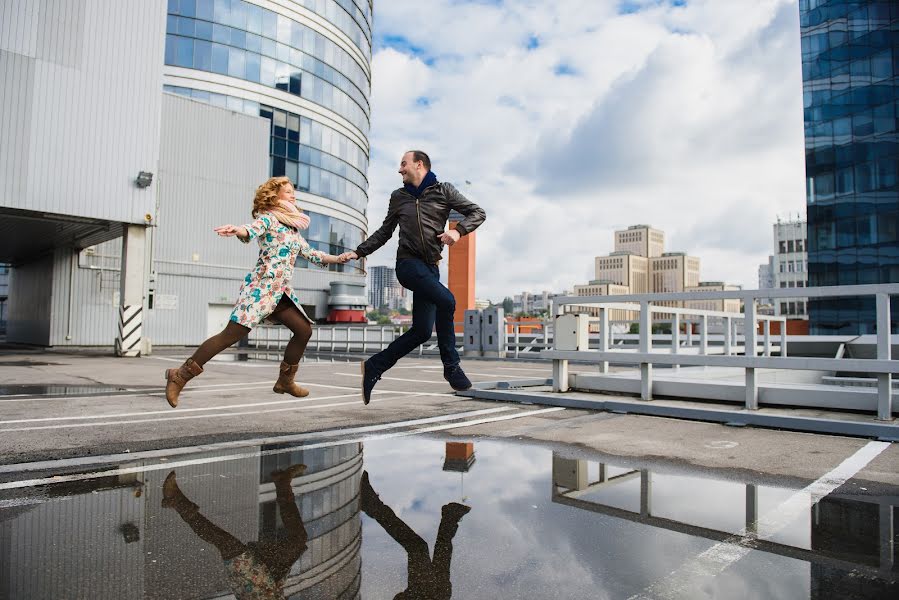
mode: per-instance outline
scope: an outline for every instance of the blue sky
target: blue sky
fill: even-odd
[[[478,298],[497,299],[525,291],[569,289],[593,278],[594,257],[612,251],[612,231],[637,223],[648,223],[667,232],[667,251],[686,251],[702,259],[702,278],[757,287],[756,270],[770,252],[772,225],[777,216],[804,214],[804,165],[798,9],[794,0],[572,0],[503,2],[434,0],[424,3],[376,0],[373,70],[369,229],[381,225],[390,191],[401,183],[395,169],[402,151],[416,147],[430,152],[438,178],[453,182],[488,211],[488,221],[478,233]],[[372,256],[370,264],[393,264],[395,242]]]

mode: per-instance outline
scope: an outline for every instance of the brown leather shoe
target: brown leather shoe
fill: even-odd
[[[274,392],[280,394],[287,393],[296,397],[304,397],[309,395],[309,391],[293,382],[298,369],[299,364],[291,365],[282,361],[279,368],[279,376],[273,388]]]
[[[165,376],[167,382],[166,387],[166,399],[170,406],[174,408],[177,407],[180,393],[186,383],[199,374],[203,373],[203,368],[196,364],[190,357],[178,369],[166,369]]]

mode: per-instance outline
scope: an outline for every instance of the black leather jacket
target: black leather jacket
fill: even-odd
[[[484,210],[463,196],[452,184],[440,182],[426,188],[418,200],[403,188],[397,189],[391,194],[387,214],[381,227],[360,244],[355,251],[360,258],[367,256],[385,244],[392,236],[398,224],[400,231],[397,259],[406,258],[418,258],[429,264],[437,264],[442,257],[443,245],[437,237],[443,232],[452,209],[460,213],[465,217],[455,228],[463,237],[482,224],[486,218]]]

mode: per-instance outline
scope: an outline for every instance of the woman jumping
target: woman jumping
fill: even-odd
[[[294,187],[287,177],[273,177],[257,188],[254,199],[252,214],[255,220],[250,224],[241,226],[225,225],[215,228],[217,234],[224,237],[235,236],[245,244],[256,238],[261,249],[255,269],[247,275],[240,290],[236,305],[224,330],[206,340],[179,368],[166,370],[166,399],[173,408],[178,405],[179,394],[188,381],[203,372],[203,365],[213,357],[243,338],[256,326],[267,319],[285,324],[293,334],[286,348],[273,391],[280,394],[287,393],[297,397],[307,396],[309,391],[294,382],[298,366],[311,335],[312,320],[307,316],[290,285],[295,261],[299,255],[317,266],[340,263],[339,257],[311,249],[298,231],[309,226],[309,217],[296,208]]]

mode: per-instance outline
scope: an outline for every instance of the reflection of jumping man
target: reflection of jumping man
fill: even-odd
[[[305,472],[307,466],[299,464],[271,474],[276,488],[276,501],[287,530],[287,539],[273,539],[245,544],[225,530],[213,523],[200,513],[198,505],[190,501],[179,488],[174,470],[169,474],[164,483],[162,506],[175,509],[179,515],[201,539],[215,546],[223,560],[230,588],[238,600],[284,600],[283,583],[292,566],[306,550],[308,537],[291,486],[291,479]]]
[[[450,566],[453,549],[452,542],[462,517],[470,511],[470,507],[454,502],[444,505],[432,559],[430,555],[428,544],[387,506],[379,497],[370,484],[367,472],[363,472],[360,491],[361,509],[378,523],[407,552],[408,562],[407,589],[396,595],[394,599],[448,600],[452,595],[452,587],[450,577]]]

